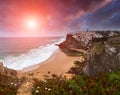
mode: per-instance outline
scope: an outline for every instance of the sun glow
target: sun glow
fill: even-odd
[[[25,25],[28,29],[36,29],[38,25],[37,20],[33,18],[30,18],[26,20]]]

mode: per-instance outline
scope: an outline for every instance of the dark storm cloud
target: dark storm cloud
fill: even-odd
[[[107,0],[55,0],[55,2],[53,2],[55,6],[54,5],[52,9],[56,11],[56,12],[60,12],[59,15],[63,15],[67,16],[72,15],[76,15],[76,13],[79,13],[81,11],[87,12],[88,11],[93,11],[96,7],[97,9],[99,4],[99,7],[102,3],[106,1]]]
[[[87,16],[83,18],[83,22],[85,22],[84,25],[84,26],[88,26],[88,28],[95,29],[116,29],[116,30],[120,29],[119,25],[120,27],[120,19],[119,21],[120,17],[120,0],[113,0],[112,2],[102,8],[91,14],[85,15]]]
[[[78,18],[79,19],[84,16],[87,12],[93,12],[98,9],[105,5],[112,0],[55,0],[57,1],[53,2],[55,6],[52,6],[52,11],[54,11],[53,14],[54,14],[54,18],[56,18],[55,20],[59,22],[56,25],[70,29],[72,32],[75,29],[80,29],[81,25],[81,22],[78,22]],[[77,20],[77,25],[76,23]]]
[[[56,10],[53,10],[57,12],[58,13],[54,15],[56,16],[55,19],[56,17],[58,21],[59,18],[59,24],[63,25],[64,26],[69,28],[69,27],[74,29],[77,28],[75,29],[80,29],[81,25],[81,21],[78,22],[78,20],[82,18],[85,14],[89,12],[90,14],[90,12],[94,12],[96,10],[109,3],[111,0],[55,0],[57,1],[53,3],[57,6],[54,7],[52,8]]]

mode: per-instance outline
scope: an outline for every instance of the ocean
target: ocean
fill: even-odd
[[[58,44],[64,40],[64,38],[58,37],[1,37],[0,40],[0,62],[3,62],[6,67],[16,70],[22,70],[22,69],[27,67],[30,66],[41,63],[42,62],[43,62],[49,58],[58,48],[59,47],[54,44]]]

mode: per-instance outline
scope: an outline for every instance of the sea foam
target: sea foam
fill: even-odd
[[[58,46],[54,45],[57,44],[63,41],[65,39],[63,38],[58,41],[51,44],[46,44],[48,45],[37,47],[39,48],[29,50],[27,53],[21,54],[17,56],[10,55],[5,57],[6,58],[0,59],[0,61],[4,63],[4,67],[5,66],[12,69],[17,70],[21,70],[25,68],[33,65],[38,64],[45,61],[46,60],[58,49]]]

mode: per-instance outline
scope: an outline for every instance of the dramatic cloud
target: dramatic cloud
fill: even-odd
[[[116,30],[120,30],[120,26],[119,28],[120,24],[120,19],[119,21],[120,17],[120,9],[119,11],[120,7],[120,1],[118,0],[113,0],[112,2],[105,6],[95,12],[91,14],[85,15],[87,16],[83,18],[84,26],[88,26],[86,27],[90,29],[96,29],[94,30],[101,29],[105,29],[109,30],[111,29]]]
[[[21,24],[26,17],[32,16],[36,17],[41,24],[39,30],[38,34],[50,34],[48,33],[55,34],[63,34],[72,31],[89,28],[94,28],[94,26],[101,28],[105,28],[103,24],[115,22],[115,27],[117,23],[119,26],[119,22],[116,22],[116,20],[113,20],[119,18],[119,13],[115,13],[114,11],[118,9],[119,9],[119,0],[75,0],[0,0],[0,30],[3,31],[7,31],[13,33],[20,31],[19,33],[24,34],[23,29],[23,25]],[[118,2],[118,4],[116,3],[114,2]]]

